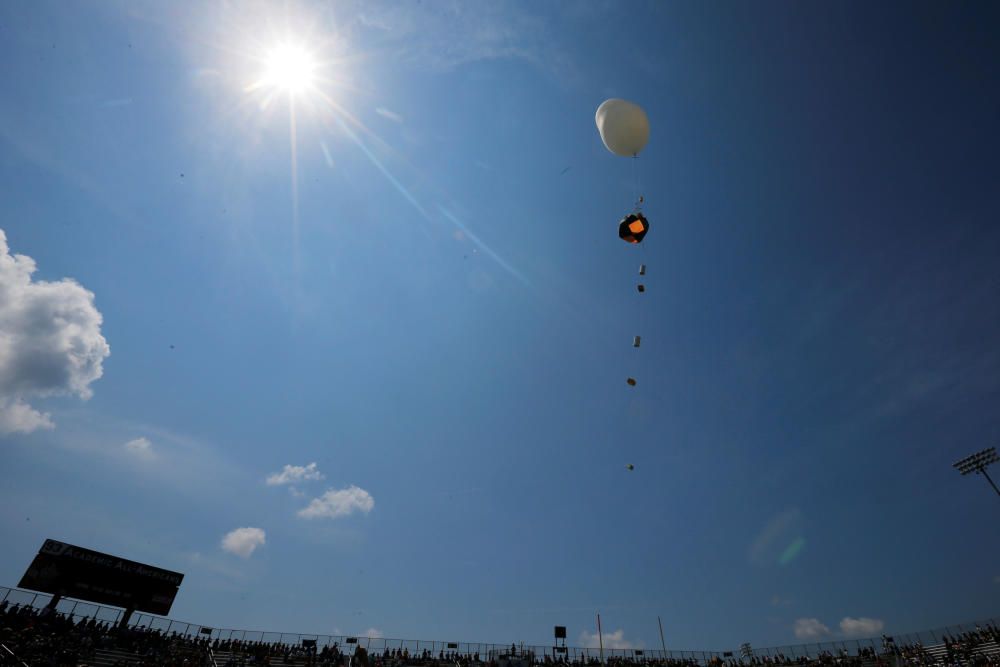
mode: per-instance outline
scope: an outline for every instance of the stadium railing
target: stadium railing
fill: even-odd
[[[17,658],[13,651],[4,644],[0,642],[0,665],[5,665],[9,664],[18,666],[19,667],[28,667],[27,663],[24,662]]]
[[[129,627],[146,628],[191,637],[248,642],[276,643],[300,647],[303,639],[315,640],[318,647],[337,644],[344,650],[350,651],[353,645],[346,642],[348,638],[356,638],[358,646],[364,646],[370,654],[381,654],[386,650],[405,649],[412,655],[428,650],[435,656],[440,652],[453,652],[463,655],[478,654],[485,659],[490,653],[510,651],[510,644],[403,639],[341,635],[264,631],[220,628],[136,612],[128,622]],[[754,658],[815,658],[825,654],[839,655],[843,650],[853,656],[867,648],[880,655],[887,652],[880,637],[809,643],[752,649]],[[618,658],[630,660],[681,660],[707,664],[714,659],[724,661],[737,660],[741,657],[738,650],[717,651],[705,650],[668,650],[637,648],[620,649],[604,648],[604,659]],[[954,637],[989,626],[999,628],[993,618],[988,620],[945,627],[916,633],[897,633],[892,636],[897,647],[920,644],[926,647],[942,644],[945,635]],[[56,611],[77,620],[94,618],[97,622],[118,623],[124,610],[63,597],[57,604]],[[597,658],[601,653],[597,647],[567,647],[565,654],[554,654],[552,646],[517,644],[518,651],[532,651],[539,660],[549,656],[554,660],[561,658],[571,660]],[[53,596],[47,594],[0,586],[0,601],[40,609],[46,607]]]

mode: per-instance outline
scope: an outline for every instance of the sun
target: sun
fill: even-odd
[[[317,81],[317,63],[313,56],[302,46],[285,43],[273,47],[263,58],[264,69],[260,79],[252,85],[254,89],[264,88],[272,92],[284,92],[291,96],[296,96],[315,88]]]

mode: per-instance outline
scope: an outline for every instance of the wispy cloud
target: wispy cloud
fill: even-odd
[[[263,529],[254,527],[243,527],[232,530],[223,537],[221,541],[221,549],[245,559],[250,557],[257,548],[264,545],[266,541],[265,531]]]
[[[308,506],[298,511],[298,516],[308,519],[328,518],[333,519],[347,516],[359,512],[367,515],[374,507],[374,500],[370,493],[354,485],[353,485],[344,489],[329,489],[322,496],[312,499]]]
[[[643,644],[634,642],[625,639],[623,628],[618,630],[603,633],[603,646],[607,649],[625,649],[640,648]],[[591,633],[584,631],[580,633],[580,645],[586,648],[600,648],[602,638],[597,632]]]
[[[371,638],[383,638],[384,634],[382,630],[372,627],[365,631],[365,636]]]
[[[377,31],[382,42],[395,48],[395,60],[412,66],[436,70],[449,70],[464,64],[486,60],[514,59],[541,65],[545,54],[552,50],[551,37],[546,35],[547,23],[538,16],[518,9],[507,3],[467,5],[460,3],[433,3],[423,6],[404,4],[376,7],[367,3],[357,22],[364,28]]]
[[[839,633],[835,633],[826,625],[816,618],[800,618],[795,621],[792,628],[796,638],[809,641],[815,641],[837,635],[847,638],[869,637],[876,636],[884,630],[884,620],[865,617],[844,617],[839,624]]]
[[[383,107],[379,107],[374,110],[378,115],[382,116],[397,123],[403,123],[403,117],[399,114],[388,109]]]
[[[148,438],[144,437],[140,437],[128,441],[124,444],[124,448],[129,455],[135,458],[146,461],[152,461],[155,457],[155,453],[152,444]]]
[[[806,640],[817,640],[831,635],[828,627],[815,618],[801,618],[796,620],[793,625],[793,631],[797,639]]]
[[[840,621],[839,627],[842,633],[847,637],[867,637],[876,635],[882,632],[884,628],[884,622],[880,619],[861,617],[856,618],[846,617]]]
[[[269,475],[265,481],[267,485],[274,486],[291,484],[303,481],[318,480],[322,480],[326,477],[318,470],[317,462],[312,462],[304,466],[298,466],[286,464],[281,471]]]
[[[230,452],[196,436],[174,432],[152,423],[121,420],[81,407],[55,412],[60,428],[36,435],[47,449],[88,465],[98,464],[122,484],[140,485],[146,492],[179,496],[188,499],[196,498],[215,507],[230,507],[234,510],[242,510],[247,499],[234,496],[232,489],[238,487],[249,489],[261,483],[259,472],[246,469],[238,457],[234,458]],[[134,465],[150,452],[157,465]],[[142,438],[135,438],[135,433],[143,433]],[[150,442],[147,449],[141,440]]]
[[[179,557],[187,562],[187,572],[194,570],[199,570],[211,576],[212,579],[217,581],[218,577],[224,577],[232,582],[243,582],[247,577],[247,572],[234,566],[233,560],[224,555],[214,552],[207,554],[197,551],[181,552]]]

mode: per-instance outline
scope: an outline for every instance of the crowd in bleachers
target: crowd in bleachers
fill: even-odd
[[[783,655],[755,657],[726,662],[729,667],[896,667],[1000,667],[1000,629],[989,625],[956,636],[944,635],[933,651],[919,642],[908,644],[898,644],[892,637],[882,636],[882,652],[876,652],[872,647],[863,647],[853,654],[844,649],[836,653],[822,652],[818,656],[789,658]],[[990,651],[983,650],[990,646]]]
[[[10,606],[3,602],[0,606],[0,642],[21,661],[34,665],[50,665],[54,667],[76,667],[90,652],[98,632],[85,624],[77,625],[58,614],[40,612],[30,607]],[[9,655],[5,650],[0,658],[10,660]]]
[[[975,630],[962,633],[957,636],[945,635],[943,643],[945,647],[947,659],[950,664],[968,664],[976,660],[981,648],[988,644],[1000,644],[1000,629],[993,625],[989,625],[984,628],[977,626]]]
[[[216,640],[212,644],[213,654],[217,656],[218,667],[244,667],[258,665],[269,665],[279,660],[288,665],[332,666],[339,665],[344,661],[338,645],[325,646],[320,651],[314,646],[307,647],[276,642],[270,643],[257,641],[231,640]]]
[[[426,649],[412,653],[406,648],[384,649],[369,656],[364,648],[342,647],[337,643],[319,649],[286,644],[216,640],[211,646],[218,654],[227,656],[227,660],[219,662],[219,667],[254,667],[280,661],[287,665],[301,665],[305,667],[508,667],[519,662],[540,667],[596,667],[602,664],[597,655],[579,656],[570,659],[548,655],[540,656],[514,650],[482,656],[476,652],[439,651],[435,653]],[[1000,655],[984,655],[976,652],[988,643],[1000,640],[1000,631],[990,627],[975,632],[944,638],[944,652],[929,653],[921,644],[898,645],[887,637],[880,653],[871,648],[861,648],[855,654],[843,649],[837,653],[824,652],[814,657],[776,655],[712,660],[708,667],[918,667],[929,666],[950,667],[970,665],[981,667],[1000,667]],[[692,658],[683,659],[607,656],[603,662],[609,667],[698,667],[699,662]]]
[[[141,627],[120,628],[92,618],[73,619],[48,608],[39,610],[29,606],[10,605],[0,601],[0,643],[10,651],[0,651],[0,664],[7,662],[14,664],[26,663],[32,667],[75,667],[88,664],[97,649],[115,649],[131,653],[134,658],[118,667],[204,667],[209,664],[208,639],[201,640]]]
[[[0,642],[7,650],[0,650],[0,665],[25,663],[32,667],[79,667],[88,665],[100,648],[129,654],[114,667],[268,667],[275,665],[318,667],[596,667],[602,663],[597,656],[541,655],[512,648],[487,654],[424,650],[412,653],[406,648],[387,648],[370,656],[364,647],[335,643],[323,646],[231,640],[209,639],[142,627],[119,627],[91,618],[72,618],[52,610],[6,603],[0,601]],[[853,655],[844,650],[835,653],[825,652],[816,657],[774,655],[733,658],[713,658],[708,667],[953,667],[969,665],[976,667],[1000,667],[1000,630],[991,625],[955,635],[943,635],[942,641],[929,648],[919,643],[899,645],[891,637],[883,637],[881,651],[863,647]],[[603,662],[609,667],[698,667],[698,660],[608,656]]]
[[[536,655],[526,651],[512,650],[481,655],[479,652],[439,651],[435,653],[428,649],[410,652],[408,648],[385,648],[370,655],[363,647],[343,646],[336,642],[321,648],[294,646],[288,644],[218,640],[212,643],[213,652],[219,659],[219,667],[249,667],[272,664],[279,661],[287,665],[301,665],[305,667],[515,667],[520,664],[535,667],[596,667],[602,664],[597,655],[570,659]],[[608,656],[603,663],[609,667],[698,667],[698,662],[692,659],[625,658]]]
[[[602,664],[597,655],[568,659],[562,656],[554,657],[550,655],[539,656],[529,652],[514,650],[482,656],[478,653],[440,652],[436,654],[426,650],[416,655],[408,655],[405,649],[403,651],[387,649],[373,660],[373,667],[406,667],[413,665],[420,667],[502,667],[514,664],[532,664],[538,667],[595,667]],[[690,659],[657,659],[641,657],[628,658],[616,656],[608,656],[603,663],[609,667],[697,667],[698,663]]]

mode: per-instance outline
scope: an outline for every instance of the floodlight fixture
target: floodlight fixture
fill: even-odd
[[[997,494],[1000,495],[1000,491],[995,484],[986,471],[987,466],[1000,461],[995,447],[990,447],[981,451],[966,457],[954,463],[953,466],[956,469],[964,476],[973,472],[983,475]]]

